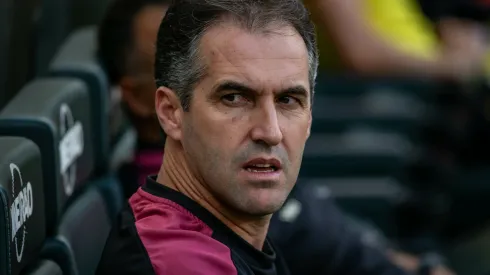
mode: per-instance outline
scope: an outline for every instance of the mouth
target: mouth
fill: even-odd
[[[247,162],[243,167],[246,171],[253,173],[273,173],[278,171],[281,170],[281,164],[279,160],[275,159],[256,158]]]

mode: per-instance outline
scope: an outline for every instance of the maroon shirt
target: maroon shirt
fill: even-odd
[[[271,243],[267,238],[262,251],[256,249],[226,226],[209,212],[191,199],[180,193],[155,182],[154,178],[149,178],[145,184],[130,198],[128,207],[122,213],[112,230],[108,240],[98,268],[97,274],[147,274],[170,275],[231,275],[235,274],[246,275],[285,275],[289,274],[283,260],[277,255]]]

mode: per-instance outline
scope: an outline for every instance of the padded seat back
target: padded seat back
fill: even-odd
[[[0,274],[14,275],[19,274],[30,264],[36,261],[46,236],[45,225],[45,205],[41,153],[38,147],[31,141],[24,138],[12,137],[0,137],[0,144],[0,258]]]
[[[51,61],[57,52],[58,49],[68,35],[71,28],[70,23],[70,17],[69,10],[71,6],[71,1],[61,0],[43,0],[45,1],[40,1],[38,25],[36,32],[37,37],[36,42],[36,52],[35,56],[37,65],[37,75],[45,75],[47,72],[50,65]]]
[[[58,229],[58,238],[67,243],[73,254],[74,262],[79,274],[95,274],[96,269],[112,224],[112,219],[99,189],[94,187],[88,190],[77,199],[66,211]]]
[[[6,87],[6,83],[8,78],[8,58],[9,54],[10,34],[12,26],[11,21],[12,14],[13,0],[5,0],[0,3],[0,88],[2,91],[0,94],[0,107],[1,109],[7,100],[7,95],[5,91]]]
[[[0,63],[6,62],[5,83],[0,83],[0,95],[7,102],[14,97],[21,87],[31,79],[35,74],[35,61],[33,57],[36,33],[36,26],[35,24],[40,1],[34,1],[30,0],[26,1],[6,0],[0,1],[0,24],[6,23],[7,25],[0,28],[7,27],[5,40],[8,44],[3,53],[7,54],[2,58],[0,55]]]
[[[94,145],[95,151],[97,155],[94,161],[97,169],[107,169],[109,161],[110,144],[108,131],[109,127],[109,84],[105,73],[97,61],[96,52],[96,27],[88,27],[79,30],[70,35],[55,57],[50,67],[50,74],[53,76],[63,76],[74,77],[82,80],[88,87],[90,103],[92,108],[90,113],[94,130],[91,137],[91,141]]]
[[[300,180],[299,184],[308,185],[314,192],[318,196],[330,197],[335,200],[336,204],[345,211],[350,214],[371,222],[381,229],[386,234],[392,236],[396,233],[395,220],[395,209],[397,202],[401,198],[407,194],[407,190],[396,179],[388,177],[374,178],[361,178],[354,177],[350,178],[321,178]]]
[[[423,80],[396,78],[376,78],[350,75],[340,76],[334,76],[324,74],[320,74],[317,78],[316,91],[317,95],[324,95],[346,97],[357,97],[369,93],[382,91],[413,96],[423,100],[430,100],[434,95],[433,91],[439,87],[440,83]]]
[[[410,135],[415,132],[422,123],[427,114],[428,107],[425,102],[413,96],[380,91],[368,93],[360,96],[351,97],[347,96],[335,96],[317,95],[314,100],[312,133],[339,133],[357,127],[361,127],[394,132],[406,135]]]
[[[67,209],[63,216],[57,229],[56,235],[48,240],[43,248],[42,254],[43,256],[56,262],[60,267],[64,275],[73,275],[94,274],[103,250],[110,229],[122,207],[123,201],[122,191],[119,182],[112,176],[107,176],[98,179],[89,184],[90,188],[84,191]]]
[[[95,186],[98,189],[102,196],[106,205],[108,214],[113,221],[115,221],[117,217],[123,206],[125,198],[123,193],[123,189],[121,184],[119,180],[116,175],[109,174],[103,177],[96,179],[91,185]]]
[[[380,176],[393,175],[399,172],[403,167],[409,154],[413,148],[413,144],[401,135],[374,131],[366,131],[362,130],[349,132],[339,135],[333,135],[313,134],[309,139],[305,147],[300,176],[302,178],[368,176]]]
[[[46,201],[51,202],[47,205],[46,214],[48,230],[51,232],[57,220],[71,196],[84,185],[93,171],[94,153],[90,138],[92,134],[92,128],[90,116],[91,108],[87,89],[84,83],[76,79],[62,78],[48,78],[37,80],[26,86],[6,107],[0,115],[0,136],[16,136],[28,138],[36,143],[41,150],[43,167],[43,178],[45,185],[45,191]]]
[[[31,275],[63,275],[61,268],[54,262],[49,260],[42,260],[37,263],[34,267],[30,269],[24,274]]]

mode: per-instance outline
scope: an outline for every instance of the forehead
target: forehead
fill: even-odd
[[[223,23],[209,29],[202,38],[200,46],[200,55],[207,68],[207,76],[218,81],[224,78],[247,82],[250,85],[260,85],[260,87],[252,87],[258,89],[282,89],[286,86],[293,85],[302,85],[309,90],[308,75],[308,55],[306,47],[301,37],[291,26],[269,26],[270,31],[263,31],[251,32],[231,23]]]

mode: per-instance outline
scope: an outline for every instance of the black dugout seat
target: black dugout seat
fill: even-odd
[[[57,235],[44,251],[44,255],[49,258],[53,259],[60,264],[65,264],[62,269],[71,271],[65,273],[82,275],[87,274],[94,274],[98,264],[113,221],[109,210],[98,187],[92,186],[78,198],[75,202],[68,207],[59,225]]]
[[[46,260],[39,260],[41,249],[46,236],[45,225],[45,206],[42,171],[42,163],[40,150],[34,143],[24,138],[12,137],[0,137],[0,144],[0,234],[0,275],[34,274],[39,275],[54,275],[61,274],[60,268],[53,262]]]
[[[26,273],[23,274],[36,275],[63,275],[63,273],[61,269],[55,262],[48,260],[42,260],[38,262],[31,268],[27,269]]]
[[[433,95],[433,91],[438,88],[439,84],[440,83],[423,80],[396,78],[376,78],[350,75],[338,76],[319,74],[315,90],[318,95],[324,95],[344,97],[356,97],[375,92],[386,92],[394,94],[400,94],[413,96],[422,100],[430,100]]]
[[[37,65],[37,75],[45,75],[49,68],[52,58],[56,55],[57,50],[69,33],[72,27],[70,24],[70,10],[72,1],[62,0],[45,0],[39,1],[40,5],[37,11],[39,15],[37,22],[36,39],[36,50],[35,57]]]
[[[406,163],[408,154],[413,148],[413,144],[403,137],[397,134],[372,131],[368,129],[359,129],[354,131],[345,133],[341,135],[333,135],[313,134],[306,143],[300,175],[301,178],[342,177],[364,176],[377,177],[381,176],[394,175],[400,171]]]
[[[91,112],[86,112],[90,117],[94,129],[89,141],[93,144],[96,154],[94,161],[96,169],[104,172],[108,167],[110,155],[110,141],[108,132],[109,126],[110,95],[108,80],[102,68],[99,64],[96,57],[96,27],[88,27],[77,31],[70,35],[58,52],[53,61],[49,70],[51,76],[73,77],[81,80],[87,85],[88,89],[89,100],[91,105]]]
[[[33,141],[41,149],[44,189],[46,200],[46,223],[49,235],[53,232],[55,225],[67,203],[71,198],[86,182],[93,170],[94,154],[90,139],[92,132],[90,115],[91,109],[88,92],[84,83],[74,79],[64,78],[55,78],[53,79],[41,79],[34,81],[21,90],[19,94],[10,102],[0,114],[0,136],[13,136],[24,137]]]
[[[323,96],[316,96],[313,111],[314,119],[312,129],[313,133],[337,133],[345,131],[355,127],[368,127],[377,130],[385,130],[407,135],[412,134],[422,122],[427,106],[420,101],[415,99],[401,96],[394,96],[383,94],[373,94],[354,98],[346,98]]]
[[[5,48],[0,47],[3,51],[0,55],[0,63],[6,64],[5,71],[0,72],[5,75],[0,76],[0,81],[4,80],[4,83],[0,83],[0,98],[3,97],[0,101],[8,102],[18,91],[24,84],[35,76],[35,63],[33,58],[36,33],[36,19],[40,1],[34,1],[30,0],[26,1],[6,0],[0,1],[0,29],[0,44],[7,43]]]
[[[111,90],[106,74],[97,57],[97,31],[96,27],[86,27],[71,34],[62,46],[51,65],[50,71],[52,76],[66,76],[78,78],[85,82],[88,86],[92,107],[92,122],[94,126],[93,139],[93,143],[96,150],[96,169],[97,174],[102,174],[109,170],[114,171],[124,163],[132,158],[136,137],[135,132],[130,128],[130,124],[127,120],[121,107],[119,91]]]
[[[300,180],[298,184],[309,186],[309,190],[314,190],[315,196],[324,198],[331,197],[341,209],[352,215],[359,217],[374,224],[381,229],[386,234],[392,236],[396,233],[395,220],[395,208],[400,198],[405,195],[407,191],[402,184],[393,178],[387,177],[372,178],[368,177],[353,177],[349,178],[316,178]]]
[[[41,252],[44,258],[53,260],[61,269],[64,274],[72,275],[83,274],[92,274],[99,260],[110,226],[116,213],[120,208],[122,195],[117,183],[110,175],[92,182],[91,177],[93,170],[94,154],[90,139],[92,131],[90,113],[91,107],[86,85],[79,80],[68,78],[49,78],[37,80],[25,87],[4,110],[0,115],[0,135],[22,136],[34,141],[41,149],[43,169],[43,179],[45,183],[45,201],[51,202],[46,207],[48,238]]]

